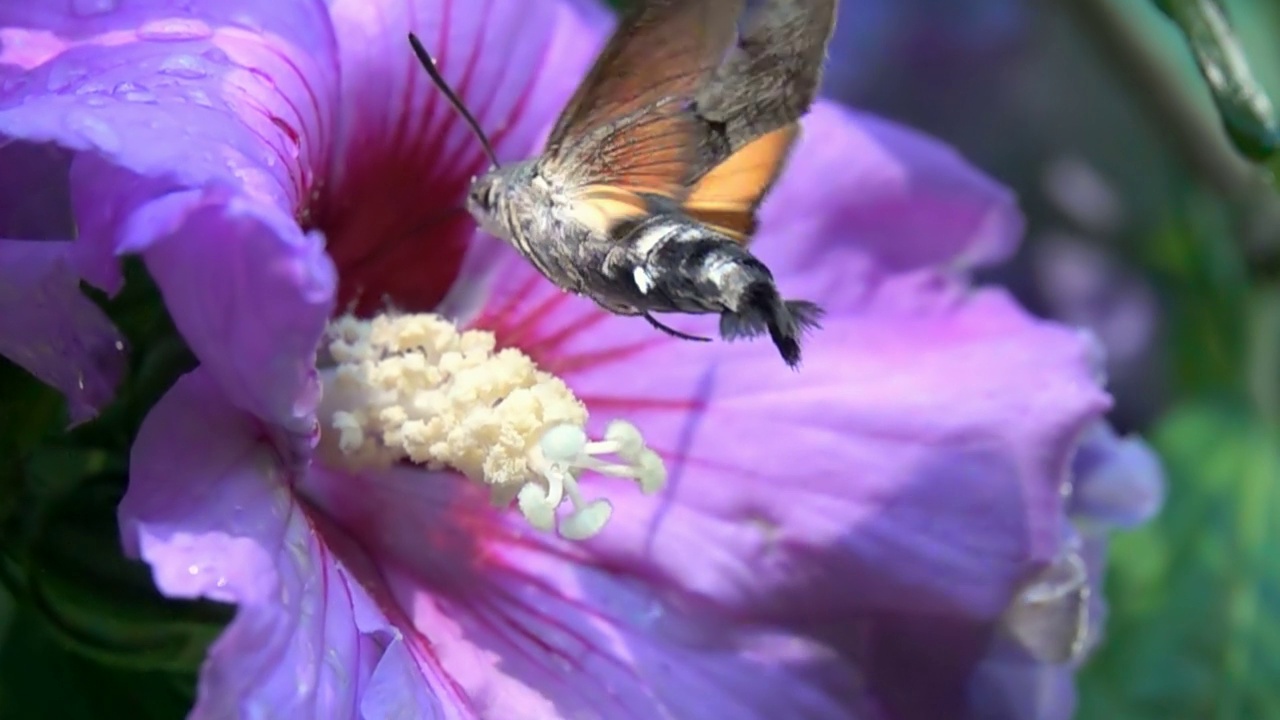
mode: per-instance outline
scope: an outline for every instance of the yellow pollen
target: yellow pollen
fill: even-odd
[[[330,324],[322,357],[324,396],[321,406],[321,454],[328,462],[351,468],[387,467],[404,459],[433,470],[452,468],[473,482],[485,485],[498,506],[515,505],[533,526],[573,539],[589,538],[603,528],[613,510],[606,499],[585,500],[579,489],[579,475],[585,470],[634,480],[645,492],[655,492],[665,484],[666,471],[658,455],[646,447],[638,429],[621,419],[610,423],[602,440],[591,441],[584,430],[588,415],[585,407],[562,380],[538,368],[531,358],[514,348],[498,350],[493,333],[476,330],[460,331],[452,322],[434,314],[383,315],[365,321],[346,315]],[[568,513],[556,513],[566,499],[572,507]],[[603,461],[598,455],[617,455],[618,461]]]

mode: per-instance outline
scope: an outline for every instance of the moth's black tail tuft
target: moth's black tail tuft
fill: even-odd
[[[799,300],[783,301],[772,283],[756,282],[748,289],[736,313],[727,312],[721,315],[720,332],[723,339],[730,340],[759,336],[767,332],[787,364],[793,368],[798,368],[801,356],[800,339],[806,330],[819,328],[823,310],[815,303]]]

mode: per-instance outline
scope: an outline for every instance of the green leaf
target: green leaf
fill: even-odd
[[[134,720],[182,720],[194,702],[195,675],[154,672],[130,672],[99,665],[66,649],[54,641],[43,618],[29,606],[20,604],[15,607],[0,649],[0,717],[27,720],[96,720],[106,717],[119,717]]]
[[[1149,270],[1151,280],[1166,300],[1163,309],[1168,330],[1176,391],[1187,394],[1196,394],[1228,388],[1243,392],[1248,343],[1245,319],[1249,301],[1248,269],[1234,246],[1221,240],[1230,232],[1227,218],[1219,209],[1188,193],[1170,211],[1164,229],[1143,246],[1144,257],[1140,260]]]
[[[1229,22],[1226,11],[1218,0],[1153,0],[1158,8],[1176,23],[1184,35],[1202,75],[1209,87],[1216,107],[1228,135],[1243,154],[1255,160],[1267,160],[1280,148],[1280,126],[1272,102],[1251,71],[1246,55]]]
[[[52,635],[69,649],[104,665],[137,670],[158,670],[185,673],[194,672],[202,663],[207,649],[233,615],[230,607],[209,602],[168,601],[155,590],[148,566],[125,558],[120,550],[114,509],[119,499],[119,480],[98,475],[48,509],[36,536],[31,540],[26,569],[26,600],[43,615]]]
[[[1280,441],[1275,427],[1258,420],[1245,400],[1202,399],[1179,406],[1157,427],[1152,440],[1166,462],[1171,488],[1166,509],[1151,526],[1114,542],[1107,595],[1112,607],[1105,643],[1082,677],[1080,717],[1175,720],[1245,720],[1280,716],[1280,616],[1274,611],[1280,601],[1280,566],[1274,555],[1280,544]]]

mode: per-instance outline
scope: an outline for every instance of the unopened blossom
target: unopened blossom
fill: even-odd
[[[191,718],[937,718],[986,700],[969,697],[1011,606],[1035,574],[1070,561],[1068,502],[1080,439],[1108,408],[1093,343],[1080,332],[1031,318],[1001,291],[968,288],[964,271],[1012,253],[1023,227],[1011,197],[946,148],[904,129],[822,102],[810,114],[786,175],[765,205],[756,249],[781,284],[823,304],[829,313],[796,374],[764,343],[683,343],[557,290],[507,247],[479,233],[459,208],[469,177],[485,165],[477,142],[415,65],[403,37],[417,31],[507,160],[532,154],[608,31],[603,10],[580,2],[377,0],[84,4],[88,14],[40,12],[3,0],[1,146],[52,143],[74,153],[68,178],[78,231],[73,254],[79,276],[109,291],[119,287],[118,255],[143,258],[179,330],[201,363],[158,402],[138,433],[120,518],[125,549],[149,563],[162,593],[234,602],[238,612],[206,657]],[[680,319],[678,326],[696,332],[707,319]]]

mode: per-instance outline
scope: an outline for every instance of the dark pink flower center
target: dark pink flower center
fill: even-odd
[[[456,276],[475,225],[461,204],[470,177],[484,166],[479,154],[468,149],[467,158],[442,160],[439,133],[432,133],[408,117],[396,136],[370,142],[350,153],[344,182],[339,186],[321,186],[307,208],[309,224],[325,233],[329,252],[339,271],[338,307],[341,312],[353,308],[361,316],[391,304],[402,311],[430,311],[442,299]]]

